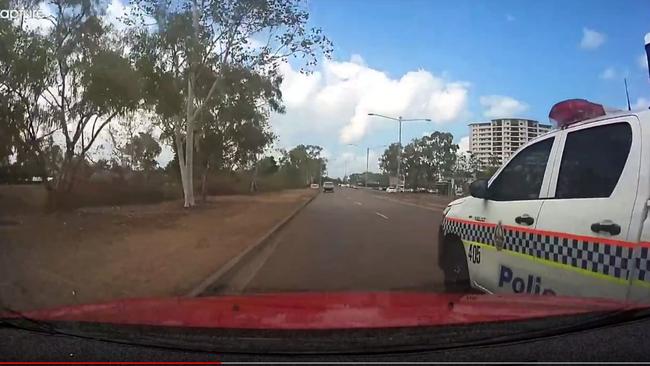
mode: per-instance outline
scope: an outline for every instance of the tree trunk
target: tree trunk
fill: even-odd
[[[55,186],[55,190],[60,192],[66,189],[68,185],[68,181],[70,178],[73,159],[73,152],[68,149],[66,149],[60,172],[59,172]]]
[[[255,159],[253,173],[249,190],[250,190],[250,193],[254,193],[257,192],[257,186],[258,166],[258,161],[257,156]]]
[[[201,189],[202,202],[205,203],[207,202],[207,180],[208,172],[210,167],[210,163],[209,160],[207,160],[202,174]]]
[[[191,207],[189,199],[188,190],[187,172],[186,161],[186,157],[184,153],[184,149],[182,140],[180,132],[176,131],[175,136],[178,154],[178,160],[180,171],[181,183],[183,192],[184,200],[184,207],[187,208]]]
[[[194,177],[193,171],[194,163],[193,165],[194,137],[194,130],[193,121],[188,121],[187,125],[185,153],[186,158],[185,161],[186,166],[185,168],[186,172],[187,190],[188,197],[187,200],[189,203],[190,207],[195,206],[194,191],[193,177]]]

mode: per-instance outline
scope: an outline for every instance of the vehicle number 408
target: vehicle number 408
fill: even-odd
[[[481,259],[481,257],[480,246],[472,244],[470,244],[468,250],[468,257],[469,261],[475,264],[476,264],[480,263]]]

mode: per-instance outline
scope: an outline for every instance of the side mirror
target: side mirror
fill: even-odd
[[[472,197],[483,199],[487,199],[489,198],[488,189],[488,181],[484,179],[480,179],[471,183],[470,188],[470,193]]]

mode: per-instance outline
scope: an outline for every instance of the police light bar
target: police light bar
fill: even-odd
[[[558,128],[564,128],[572,124],[589,119],[606,115],[605,108],[600,104],[593,103],[583,99],[568,99],[555,104],[550,110],[549,117],[555,123]]]

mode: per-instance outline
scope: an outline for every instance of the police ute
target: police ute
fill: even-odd
[[[556,103],[548,117],[556,123],[557,128],[526,143],[488,180],[475,180],[470,187],[470,196],[453,201],[444,209],[440,232],[439,265],[443,270],[448,288],[458,290],[472,288],[488,293],[508,293],[609,298],[636,301],[650,301],[650,219],[647,214],[650,203],[650,110],[608,112],[602,106],[579,98]]]

